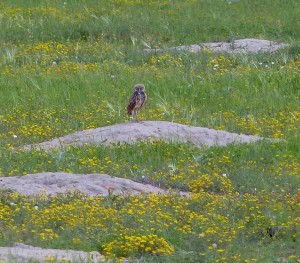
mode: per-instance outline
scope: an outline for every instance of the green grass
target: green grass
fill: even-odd
[[[83,40],[100,37],[112,42],[120,42],[126,45],[134,44],[141,46],[143,42],[152,47],[164,45],[193,44],[202,41],[213,41],[224,40],[229,41],[239,38],[247,38],[251,37],[281,40],[290,39],[299,40],[299,23],[298,19],[299,1],[293,0],[287,2],[279,0],[273,1],[267,0],[262,2],[257,0],[249,2],[245,0],[239,1],[223,1],[219,0],[213,1],[127,1],[91,1],[57,1],[49,2],[25,1],[3,1],[5,13],[2,22],[1,38],[6,41],[23,42],[55,40],[59,41],[72,40]]]
[[[18,242],[46,247],[99,251],[108,257],[130,257],[137,262],[299,262],[300,210],[299,206],[300,162],[300,67],[299,0],[232,1],[155,1],[119,0],[99,1],[29,1],[1,1],[0,64],[0,176],[17,176],[29,173],[64,171],[74,173],[104,173],[173,189],[176,193],[165,195],[121,196],[111,191],[108,197],[89,197],[76,192],[47,198],[42,195],[31,198],[0,189],[0,245],[5,246]],[[126,105],[135,83],[144,83],[150,100],[139,116],[143,120],[163,120],[266,137],[283,139],[277,142],[265,140],[256,143],[199,149],[187,144],[163,142],[143,142],[133,145],[89,146],[63,148],[46,152],[41,150],[25,151],[16,147],[48,140],[74,132],[128,121]],[[213,41],[232,41],[240,38],[258,38],[285,42],[290,46],[271,54],[251,54],[235,55],[212,53],[208,50],[199,53],[177,52],[146,53],[143,48],[163,48]],[[176,194],[177,190],[192,191],[191,198],[180,197]],[[267,231],[276,228],[273,236]]]
[[[299,77],[297,59],[283,50],[281,55],[268,56],[262,55],[240,57],[219,56],[206,54],[202,55],[179,54],[175,55],[165,54],[149,56],[143,54],[136,65],[130,65],[126,62],[113,60],[94,64],[93,72],[80,67],[91,65],[83,62],[69,66],[34,65],[27,70],[28,65],[24,64],[14,67],[8,75],[4,74],[0,84],[3,95],[0,100],[2,120],[0,124],[1,130],[17,135],[17,139],[3,134],[8,142],[16,146],[45,140],[64,135],[73,131],[102,126],[127,121],[125,108],[133,85],[138,82],[145,83],[150,100],[145,110],[141,111],[141,118],[149,120],[160,119],[182,123],[228,130],[228,131],[273,137],[283,137],[296,135],[299,124]],[[219,71],[215,72],[212,68],[217,64],[221,65]],[[269,63],[271,68],[260,65],[261,61]],[[70,63],[70,57],[66,57],[64,63]],[[282,57],[287,57],[288,61],[284,63]],[[39,127],[27,126],[33,123]],[[74,70],[75,66],[80,68]]]
[[[75,173],[94,173],[98,172],[131,179],[137,181],[159,185],[163,187],[184,190],[189,190],[191,183],[206,174],[216,174],[221,177],[223,173],[230,179],[235,189],[242,193],[255,193],[255,191],[265,190],[279,193],[283,190],[292,194],[296,194],[298,190],[299,159],[300,155],[299,144],[294,142],[288,145],[284,142],[273,143],[266,141],[240,145],[231,145],[224,147],[212,147],[205,149],[199,149],[189,145],[160,142],[150,143],[138,143],[134,145],[121,144],[108,147],[103,145],[95,146],[72,147],[48,152],[41,150],[2,150],[0,164],[2,168],[1,174],[10,176],[49,171],[63,171]],[[207,190],[216,190],[213,186]]]

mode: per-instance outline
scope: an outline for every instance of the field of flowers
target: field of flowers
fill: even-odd
[[[107,197],[90,197],[78,192],[48,197],[42,194],[33,198],[7,190],[0,190],[0,246],[10,246],[14,241],[45,247],[98,251],[105,256],[116,260],[128,257],[139,262],[300,262],[300,40],[299,1],[264,0],[240,1],[218,0],[212,1],[180,0],[166,1],[114,0],[38,1],[5,0],[0,2],[0,58],[0,176],[17,176],[29,173],[63,171],[73,173],[103,173],[161,186],[171,190],[170,194],[116,195],[111,188]],[[22,145],[45,141],[76,131],[129,121],[126,112],[126,104],[135,83],[145,83],[149,101],[138,117],[143,120],[163,120],[241,133],[281,139],[275,143],[267,140],[245,145],[233,145],[199,149],[187,144],[164,142],[141,142],[134,145],[125,144],[72,147],[48,151],[38,150],[24,151]],[[208,50],[198,53],[164,51],[157,53],[143,52],[145,48],[161,48],[212,41],[228,41],[249,37],[284,41],[290,46],[275,53],[234,55],[213,53]],[[179,196],[179,190],[192,192],[190,197]]]

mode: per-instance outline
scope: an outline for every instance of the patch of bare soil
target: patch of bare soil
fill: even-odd
[[[12,262],[16,263],[35,262],[43,263],[50,262],[56,262],[60,263],[67,262],[79,262],[83,263],[102,262],[107,262],[103,256],[97,251],[89,252],[77,251],[71,250],[49,249],[40,248],[27,245],[20,243],[16,243],[11,247],[0,247],[0,262]]]
[[[146,52],[151,52],[172,51],[177,51],[199,52],[203,50],[209,50],[215,52],[224,52],[234,54],[255,53],[266,52],[271,53],[276,51],[289,45],[285,44],[268,40],[254,39],[241,39],[228,42],[224,42],[206,43],[196,44],[188,46],[183,46],[185,45],[173,47],[165,50],[161,49],[145,49]]]
[[[29,150],[32,148],[41,148],[45,150],[49,150],[52,148],[56,148],[65,147],[69,145],[76,145],[78,146],[94,144],[108,144],[121,142],[122,143],[134,143],[138,141],[152,141],[163,140],[177,142],[187,142],[191,143],[197,147],[210,146],[216,145],[223,146],[232,143],[247,143],[263,139],[255,136],[232,133],[225,131],[211,129],[207,128],[184,125],[176,123],[164,121],[141,121],[135,122],[133,121],[94,129],[90,129],[73,133],[53,140],[33,145],[27,145],[23,147]]]
[[[20,193],[27,195],[45,194],[50,195],[67,192],[68,191],[78,191],[91,196],[99,195],[106,196],[110,193],[117,194],[127,194],[150,193],[166,193],[169,191],[147,184],[143,184],[124,178],[114,177],[104,174],[72,174],[60,172],[47,172],[43,173],[29,174],[22,176],[4,177],[0,177],[0,189],[7,189],[14,190]],[[182,195],[187,195],[189,193],[177,192]]]

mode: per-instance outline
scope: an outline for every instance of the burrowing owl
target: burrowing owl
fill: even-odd
[[[133,89],[133,93],[129,101],[127,108],[128,115],[131,116],[136,115],[138,110],[144,105],[147,100],[147,96],[146,94],[144,85],[140,84],[136,84]]]

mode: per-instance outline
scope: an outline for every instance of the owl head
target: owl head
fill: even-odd
[[[139,84],[135,85],[133,89],[133,93],[139,93],[139,94],[143,92],[145,92],[145,86],[142,84]]]

